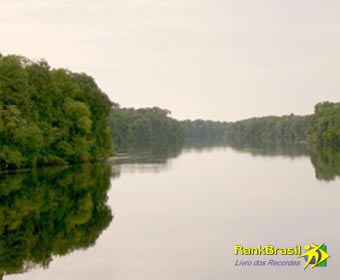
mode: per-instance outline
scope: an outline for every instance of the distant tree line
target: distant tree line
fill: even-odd
[[[111,103],[107,96],[100,90],[92,78],[83,73],[79,74],[62,69],[51,69],[47,62],[43,60],[36,62],[31,61],[24,57],[12,55],[6,56],[0,55],[0,170],[48,165],[57,165],[71,163],[89,162],[107,157],[111,151],[111,140],[106,121],[110,111]]]
[[[194,141],[198,139],[204,142],[214,142],[219,140],[223,140],[225,136],[226,124],[228,123],[224,122],[206,120],[185,120],[180,122],[182,128],[184,133],[184,137],[186,141]]]
[[[111,136],[114,144],[117,149],[144,148],[144,149],[149,148],[160,147],[168,145],[179,145],[183,140],[183,132],[179,122],[169,116],[170,112],[166,110],[157,107],[137,109],[129,108],[120,108],[117,105],[112,108],[108,119],[108,123],[111,131]]]
[[[318,147],[329,147],[335,149],[340,149],[340,103],[335,103],[326,102],[315,105],[315,113],[312,115],[299,116],[294,114],[283,116],[272,116],[252,118],[234,122],[220,122],[196,120],[194,121],[187,120],[181,122],[185,138],[195,140],[199,139],[203,141],[208,139],[216,141],[222,138],[228,143],[232,143],[253,145],[278,142],[285,143],[290,143],[307,142],[311,145]]]
[[[296,116],[292,114],[285,116],[273,116],[254,118],[244,120],[235,122],[225,122],[197,120],[192,121],[188,120],[180,121],[186,141],[193,142],[198,140],[207,143],[221,143],[221,139],[225,143],[232,144],[232,143],[252,145],[277,142],[290,143],[302,142],[307,141],[307,133],[312,120],[312,115],[302,116]]]
[[[180,145],[183,143],[194,143],[196,146],[202,144],[211,146],[215,144],[219,145],[226,144],[235,145],[239,147],[244,146],[250,146],[259,147],[264,144],[301,143],[313,143],[317,145],[325,145],[336,147],[339,143],[339,128],[340,124],[339,117],[339,104],[325,103],[316,105],[315,115],[310,115],[300,116],[292,114],[284,116],[272,116],[253,118],[235,122],[224,122],[205,120],[189,120],[179,121],[170,117],[168,110],[162,109],[156,107],[152,108],[132,109],[134,108],[121,108],[117,105],[112,108],[108,121],[114,145],[119,149],[127,149],[133,147],[163,147],[171,145]]]
[[[24,57],[12,55],[4,56],[0,55],[0,170],[90,162],[106,158],[113,153],[113,145],[116,149],[149,148],[160,150],[171,145],[179,147],[186,141],[200,146],[199,142],[211,145],[222,142],[249,145],[274,142],[286,143],[307,141],[312,147],[329,147],[340,150],[340,103],[325,102],[316,105],[314,115],[300,116],[290,115],[278,117],[274,116],[255,118],[234,122],[222,122],[206,120],[189,120],[179,121],[170,117],[170,111],[158,107],[137,109],[129,108],[121,108],[110,100],[100,89],[91,77],[83,73],[74,73],[64,69],[51,69],[45,60],[34,62]]]
[[[261,143],[282,142],[282,143],[307,141],[307,132],[310,126],[312,115],[302,116],[296,116],[292,114],[291,115],[278,117],[277,116],[273,116],[254,118],[227,124],[225,132],[225,138],[227,142],[254,145]]]
[[[226,123],[207,120],[189,120],[179,121],[170,117],[170,111],[156,107],[136,109],[132,108],[121,108],[116,104],[111,110],[108,121],[111,132],[112,139],[116,149],[121,150],[135,148],[149,148],[153,149],[161,147],[163,150],[167,146],[180,146],[184,143],[193,143],[198,141],[201,143],[219,143],[224,140],[225,131],[226,127]]]

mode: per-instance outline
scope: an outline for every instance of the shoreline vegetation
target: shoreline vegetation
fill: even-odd
[[[340,103],[325,102],[317,104],[313,115],[299,116],[292,114],[284,116],[273,116],[252,118],[235,122],[225,122],[205,120],[188,120],[180,121],[170,117],[170,111],[156,107],[136,109],[132,108],[121,108],[118,104],[111,101],[95,82],[93,78],[84,73],[74,73],[65,69],[52,69],[45,60],[33,61],[21,56],[12,55],[4,56],[0,55],[0,172],[46,166],[63,165],[95,162],[106,159],[114,155],[116,151],[129,151],[139,149],[158,151],[168,150],[169,146],[181,147],[187,143],[222,143],[239,148],[265,145],[295,143],[306,143],[313,158],[328,158],[332,151],[340,152]],[[317,151],[327,150],[327,157],[317,155]]]
[[[110,135],[106,120],[111,108],[111,103],[109,99],[98,87],[92,77],[82,73],[76,73],[63,69],[51,69],[47,62],[43,60],[35,62],[23,57],[14,55],[0,56],[0,170],[6,170],[90,162],[97,161],[110,155],[112,151]]]

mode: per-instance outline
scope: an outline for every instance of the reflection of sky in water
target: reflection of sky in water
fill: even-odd
[[[340,228],[339,216],[340,210],[338,199],[340,194],[339,179],[327,182],[316,179],[314,167],[308,157],[297,157],[293,160],[281,156],[257,157],[228,148],[219,148],[198,153],[192,150],[183,152],[180,156],[160,163],[149,159],[147,164],[136,160],[115,166],[121,173],[119,177],[113,178],[108,203],[111,207],[115,217],[109,228],[102,234],[94,247],[84,251],[76,251],[66,257],[55,259],[47,270],[38,269],[23,275],[11,276],[6,279],[61,279],[91,279],[95,278],[124,280],[141,279],[203,279],[302,279],[336,279],[340,272],[339,262],[340,242],[338,235]],[[285,267],[240,268],[234,266],[237,257],[233,253],[233,246],[240,243],[245,246],[272,245],[280,247],[303,245],[311,243],[327,243],[329,252],[333,256],[329,259],[328,267],[304,271],[302,267],[289,268]],[[276,259],[291,260],[295,257],[280,257]],[[246,259],[256,260],[260,257],[250,257]],[[268,260],[272,257],[262,257],[260,259]]]

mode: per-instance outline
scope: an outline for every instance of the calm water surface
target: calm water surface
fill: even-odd
[[[340,182],[336,172],[329,174],[322,163],[320,168],[315,169],[309,156],[302,153],[284,155],[280,153],[267,154],[246,150],[236,150],[225,147],[197,150],[185,150],[175,157],[167,159],[155,156],[122,157],[112,166],[111,189],[106,193],[105,170],[78,170],[78,174],[68,184],[76,188],[64,201],[81,200],[81,206],[71,205],[63,213],[75,211],[62,230],[49,238],[61,240],[49,248],[50,260],[45,262],[45,268],[26,263],[27,273],[5,275],[3,279],[36,279],[40,280],[69,279],[165,280],[182,279],[188,280],[239,279],[337,279],[340,274]],[[331,257],[328,262],[328,267],[303,270],[303,266],[297,267],[235,267],[236,260],[268,260],[272,257],[241,257],[233,255],[234,245],[254,246],[271,244],[284,247],[307,244],[313,242],[327,244]],[[75,239],[75,244],[68,246],[62,238],[69,238],[68,233],[75,231],[70,237]],[[99,179],[103,192],[93,193]],[[290,257],[280,256],[276,260],[297,260],[296,256]],[[31,263],[33,252],[26,252],[27,258]],[[97,196],[101,199],[92,202],[86,201]],[[107,207],[111,208],[113,220],[108,212]],[[93,175],[84,178],[82,172]],[[51,206],[57,203],[51,197]],[[85,183],[92,179],[92,183]]]

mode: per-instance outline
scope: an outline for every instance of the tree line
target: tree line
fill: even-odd
[[[132,148],[152,148],[170,146],[180,146],[185,142],[194,142],[198,140],[205,143],[220,141],[224,139],[226,126],[226,122],[219,122],[208,120],[188,120],[180,121],[170,117],[170,111],[156,107],[135,109],[133,108],[122,108],[116,103],[111,110],[108,120],[109,125],[113,142],[116,149],[121,150]]]
[[[302,116],[296,116],[292,114],[285,116],[273,116],[254,118],[227,124],[225,132],[225,138],[227,142],[254,145],[261,143],[283,142],[286,143],[302,142],[307,140],[307,132],[310,126],[312,118],[312,115]]]
[[[185,140],[191,142],[189,141],[194,141],[198,139],[204,142],[209,142],[216,141],[224,139],[226,127],[227,123],[218,121],[204,120],[198,119],[200,120],[185,120],[180,122],[182,128],[184,133]]]
[[[151,148],[162,147],[172,145],[179,145],[183,140],[183,131],[180,122],[170,117],[170,111],[156,107],[136,109],[132,108],[120,108],[117,104],[112,108],[108,119],[108,123],[110,128],[112,140],[117,150],[124,150],[134,148],[141,148],[146,149]]]
[[[136,109],[132,108],[121,108],[118,104],[111,102],[105,93],[98,87],[93,78],[83,73],[74,73],[65,69],[51,69],[45,60],[34,62],[24,57],[13,55],[4,56],[0,55],[0,170],[90,162],[105,159],[116,150],[140,148],[161,150],[171,145],[179,147],[184,143],[192,142],[197,145],[201,142],[210,144],[223,142],[231,144],[254,145],[273,142],[307,142],[314,147],[329,147],[340,150],[340,104],[327,102],[317,104],[313,115],[301,116],[292,115],[255,118],[234,122],[222,122],[206,120],[188,120],[180,121],[170,117],[170,111],[156,107]]]
[[[283,116],[277,116],[257,117],[234,122],[223,122],[196,120],[192,121],[188,120],[180,122],[183,130],[183,134],[186,140],[205,140],[218,141],[223,138],[226,144],[249,145],[260,145],[272,143],[300,143],[304,142],[309,144],[310,148],[315,147],[328,147],[334,149],[340,150],[340,103],[323,102],[316,104],[314,114],[301,116],[292,114]]]
[[[317,148],[326,147],[340,151],[340,103],[323,102],[316,105],[315,108],[315,112],[312,118],[311,124],[308,130],[308,137],[309,143]]]
[[[73,73],[64,69],[51,69],[47,62],[42,60],[34,62],[24,57],[13,55],[4,56],[0,55],[0,169],[10,169],[84,162],[91,162],[108,156],[111,151],[111,140],[106,120],[111,108],[111,103],[109,99],[98,87],[92,77],[85,74]]]
[[[222,122],[206,120],[189,120],[179,121],[169,117],[170,112],[166,110],[158,108],[130,109],[115,107],[111,112],[109,120],[113,141],[117,147],[143,146],[143,147],[163,144],[168,145],[170,144],[193,143],[197,145],[204,142],[204,145],[225,144],[233,145],[239,148],[243,146],[263,147],[263,145],[273,145],[280,146],[290,144],[303,143],[308,144],[309,149],[320,147],[328,147],[334,149],[340,149],[340,103],[323,102],[316,105],[314,114],[302,116],[292,114],[283,116],[275,116],[259,117],[233,122]]]
[[[278,142],[285,143],[291,143],[304,142],[308,143],[310,149],[321,148],[329,148],[340,151],[340,103],[322,102],[315,106],[314,114],[303,116],[290,115],[278,117],[274,116],[255,118],[245,120],[226,124],[225,136],[225,140],[230,143],[247,144],[258,144]]]

